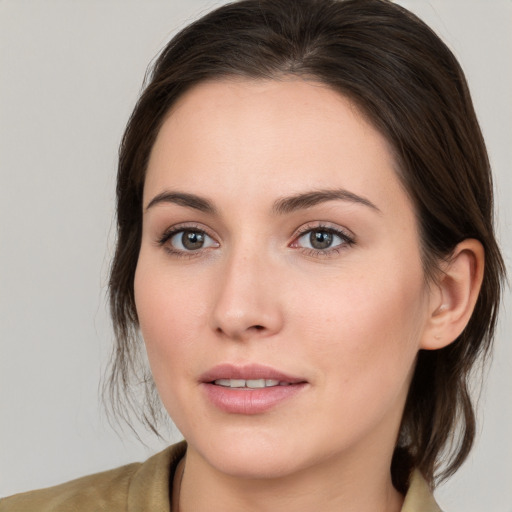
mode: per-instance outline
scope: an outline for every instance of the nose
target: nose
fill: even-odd
[[[283,325],[283,313],[279,298],[280,296],[276,270],[271,264],[261,253],[251,254],[233,254],[223,264],[223,271],[219,273],[216,300],[213,307],[211,319],[213,330],[219,335],[234,340],[242,341],[254,338],[263,338],[268,337],[279,332]]]

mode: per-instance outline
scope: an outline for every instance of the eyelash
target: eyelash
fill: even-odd
[[[348,247],[352,246],[356,243],[355,237],[339,227],[335,227],[323,224],[310,224],[303,225],[293,236],[293,241],[288,247],[300,249],[303,254],[314,257],[331,257],[336,255]],[[187,231],[201,233],[213,240],[216,239],[211,235],[202,226],[186,224],[188,225],[177,225],[167,229],[157,241],[157,244],[162,247],[171,255],[178,258],[193,258],[201,255],[208,247],[202,249],[186,251],[175,248],[168,243],[176,234]],[[340,238],[341,243],[335,246],[324,249],[316,249],[295,245],[300,238],[307,234],[315,231],[331,234]]]
[[[168,242],[178,233],[187,231],[192,232],[203,233],[214,241],[214,237],[209,234],[202,226],[186,224],[187,225],[179,225],[173,226],[165,231],[161,237],[157,240],[157,244],[162,247],[171,255],[178,258],[193,258],[199,256],[204,250],[199,249],[196,251],[185,251],[174,248]]]
[[[311,223],[301,227],[294,236],[294,240],[290,246],[294,247],[294,245],[300,238],[309,233],[316,232],[322,232],[334,235],[340,238],[341,243],[333,247],[330,247],[326,249],[318,249],[295,246],[300,249],[302,253],[308,256],[319,257],[332,257],[338,255],[343,250],[355,245],[356,241],[354,236],[347,231],[340,228],[320,223],[311,224]]]

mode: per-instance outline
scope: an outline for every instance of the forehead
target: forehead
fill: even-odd
[[[155,194],[166,188],[185,188],[189,191],[202,194],[235,192],[249,198],[259,195],[273,201],[276,196],[302,192],[306,189],[342,187],[360,195],[394,196],[398,193],[404,194],[395,171],[395,163],[387,141],[368,121],[356,106],[341,94],[318,82],[294,78],[281,80],[226,80],[201,83],[188,91],[174,106],[164,122],[151,152],[145,186],[145,203],[149,194]]]

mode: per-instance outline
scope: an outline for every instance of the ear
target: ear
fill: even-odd
[[[435,284],[431,285],[427,326],[424,331],[420,348],[428,350],[434,350],[442,348],[453,342],[462,332],[471,318],[480,290],[483,277],[485,256],[483,246],[477,239],[467,239],[457,245],[449,259],[441,264],[439,279]]]

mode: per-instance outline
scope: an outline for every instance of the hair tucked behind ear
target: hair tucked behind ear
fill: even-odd
[[[475,418],[468,388],[472,368],[490,351],[505,268],[493,233],[493,206],[491,174],[486,151],[463,72],[454,56],[429,27],[409,12],[387,0],[245,0],[218,8],[184,29],[168,44],[154,64],[145,89],[129,121],[120,149],[117,191],[117,246],[110,277],[110,303],[117,343],[110,384],[116,404],[139,383],[152,396],[152,381],[138,368],[138,326],[133,287],[142,227],[142,196],[146,166],[151,149],[164,118],[181,94],[198,82],[232,76],[275,79],[292,74],[316,79],[351,99],[387,139],[394,151],[399,175],[414,204],[420,230],[426,280],[435,277],[438,260],[446,258],[457,244],[468,237],[478,239],[485,248],[486,264],[482,288],[471,321],[456,341],[442,350],[420,352],[407,401],[392,470],[396,487],[403,490],[411,466],[419,468],[431,484],[457,470],[471,449],[475,431]],[[149,409],[142,412],[143,420],[154,428],[158,408],[149,400]]]

